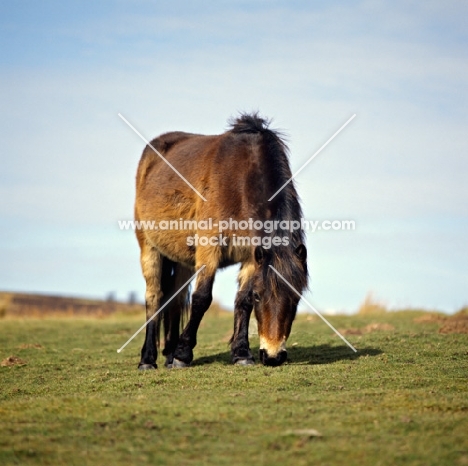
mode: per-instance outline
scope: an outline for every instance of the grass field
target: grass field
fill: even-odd
[[[115,316],[103,319],[4,319],[0,321],[0,391],[0,464],[95,465],[165,464],[170,465],[439,465],[468,465],[468,334],[439,333],[440,321],[420,312],[410,311],[351,316],[337,316],[328,318],[359,351],[355,354],[318,318],[300,315],[294,325],[289,342],[289,363],[277,368],[232,366],[229,362],[228,340],[232,323],[232,314],[207,315],[201,327],[193,367],[187,369],[136,371],[142,334],[118,355],[117,350],[141,324],[143,316]],[[258,339],[252,336],[252,347],[258,352]]]

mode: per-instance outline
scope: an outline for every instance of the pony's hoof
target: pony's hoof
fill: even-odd
[[[139,370],[146,370],[157,369],[157,364],[139,364],[138,369]]]
[[[172,368],[185,368],[190,366],[190,363],[188,364],[182,361],[175,358],[174,358],[172,362]]]
[[[253,359],[249,359],[245,358],[246,359],[239,359],[233,364],[243,366],[248,366],[255,365],[255,361]]]
[[[164,366],[168,369],[172,369],[173,367],[173,358],[174,360],[173,354],[171,354],[166,356],[166,360]]]

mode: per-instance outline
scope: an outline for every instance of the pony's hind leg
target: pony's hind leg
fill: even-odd
[[[156,369],[157,349],[156,343],[158,336],[158,321],[153,317],[159,308],[160,301],[162,296],[161,286],[162,264],[162,257],[160,253],[143,239],[139,237],[139,241],[141,250],[140,258],[142,270],[146,283],[145,304],[146,302],[146,320],[152,319],[146,326],[146,334],[144,343],[141,352],[141,359],[138,368],[141,370],[152,369]]]
[[[173,298],[164,311],[164,330],[165,344],[163,353],[166,357],[165,367],[173,368],[173,363],[174,353],[178,343],[179,339],[181,320],[183,324],[183,316],[188,312],[189,306],[189,285],[181,288],[190,278],[193,273],[191,270],[178,263],[173,263],[173,268],[171,278],[171,289],[163,289],[164,300]],[[175,292],[178,295],[174,296]]]

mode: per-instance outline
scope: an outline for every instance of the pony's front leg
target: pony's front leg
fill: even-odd
[[[243,288],[240,287],[235,299],[234,322],[234,331],[230,341],[231,347],[231,356],[233,364],[244,365],[251,365],[256,363],[250,350],[248,336],[249,322],[253,307],[251,292],[250,287],[247,286]],[[241,282],[239,286],[243,286]]]
[[[212,301],[212,290],[214,279],[215,271],[208,271],[205,267],[200,273],[197,278],[196,288],[192,295],[190,318],[179,339],[177,347],[174,353],[173,367],[186,367],[193,361],[193,349],[197,343],[197,332],[202,319],[205,313],[208,309]]]

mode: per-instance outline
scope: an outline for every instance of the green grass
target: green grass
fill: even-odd
[[[360,350],[356,355],[319,320],[300,316],[295,323],[289,342],[289,363],[279,368],[231,366],[226,340],[232,325],[232,315],[206,316],[200,330],[193,368],[178,370],[136,371],[142,334],[118,355],[117,350],[141,324],[142,318],[122,317],[103,319],[0,320],[0,361],[14,354],[28,364],[0,368],[0,464],[101,465],[157,464],[166,465],[396,465],[468,465],[468,361],[468,336],[461,334],[438,335],[436,323],[414,323],[417,312],[396,312],[376,315],[329,317],[336,328],[360,328],[375,322],[391,324],[395,329],[346,336]],[[308,436],[296,430],[316,429],[322,436]],[[39,344],[43,348],[19,348],[25,344]],[[251,346],[258,352],[258,341],[254,336]]]

